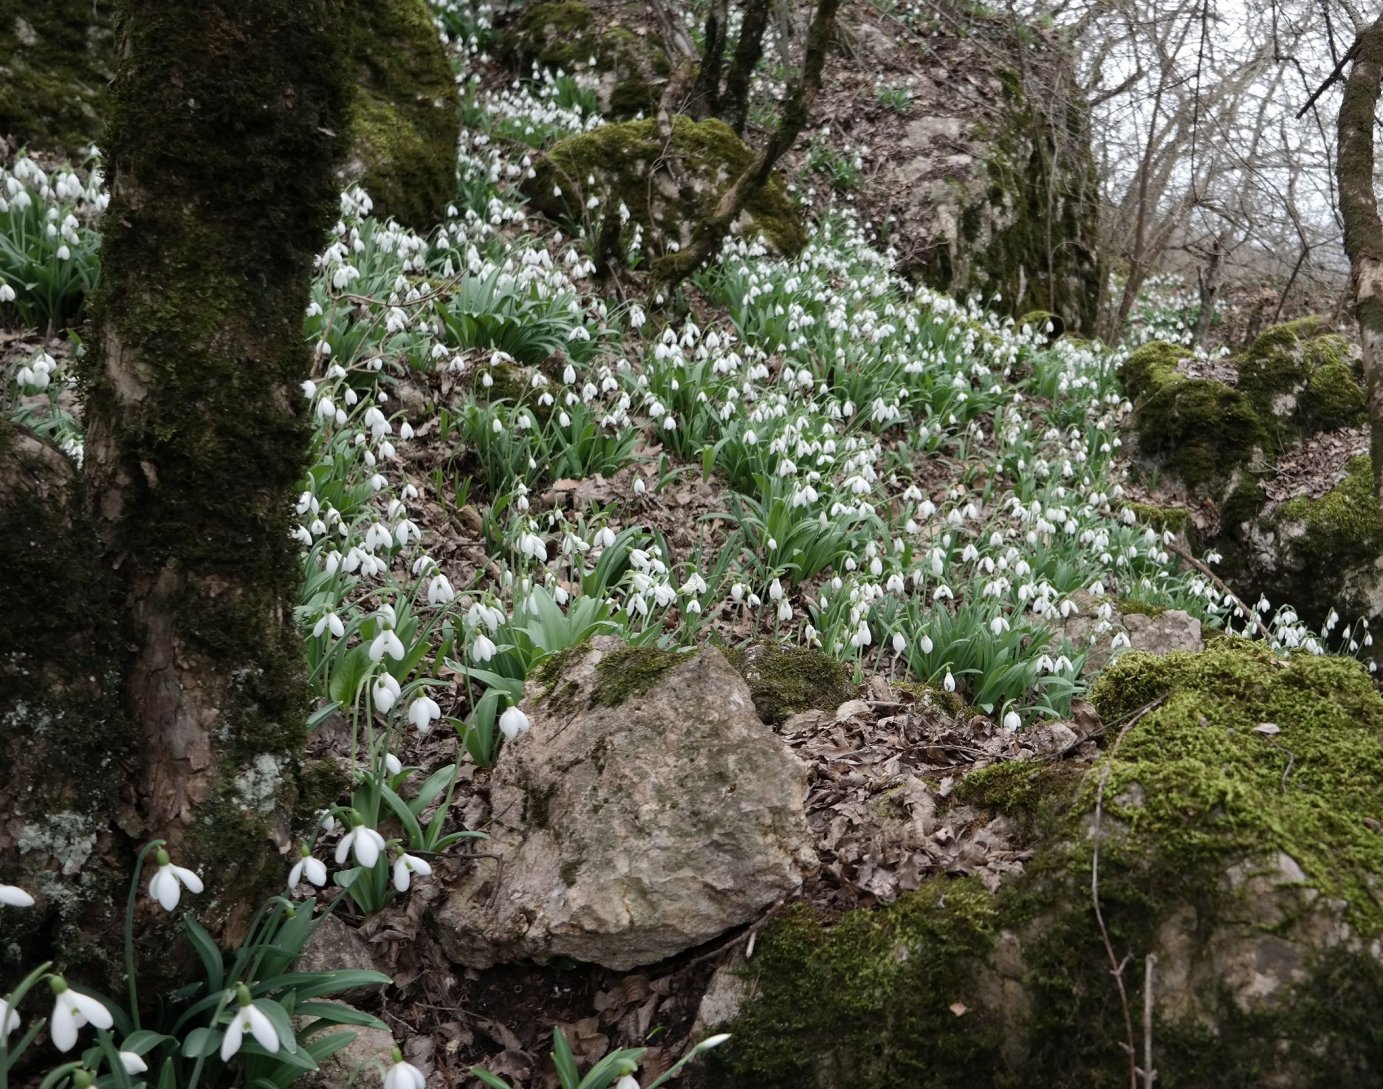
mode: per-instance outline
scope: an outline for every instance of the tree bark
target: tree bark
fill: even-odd
[[[1383,16],[1360,34],[1353,66],[1345,84],[1338,120],[1337,176],[1346,250],[1351,264],[1352,303],[1359,325],[1363,371],[1367,392],[1375,496],[1383,525],[1383,376],[1380,372],[1379,346],[1383,336],[1383,223],[1380,219],[1374,185],[1375,152],[1373,135],[1383,67]]]
[[[792,145],[806,123],[817,93],[840,0],[818,0],[809,31],[801,74],[788,94],[778,126],[754,160],[720,197],[712,211],[699,226],[691,243],[679,252],[659,259],[654,270],[668,289],[674,287],[713,256],[725,237],[731,225],[753,196],[768,180],[777,161]]]
[[[74,934],[49,928],[47,948],[24,948],[26,962],[55,956],[80,975],[95,957],[101,921],[119,920],[135,850],[151,838],[164,838],[175,861],[200,871],[208,888],[194,905],[204,925],[228,947],[237,943],[260,900],[282,887],[295,814],[306,711],[300,649],[291,618],[300,566],[288,532],[295,484],[305,469],[309,425],[301,384],[310,371],[302,324],[313,260],[335,215],[333,168],[342,155],[349,93],[346,6],[336,0],[123,0],[118,9],[119,62],[104,145],[112,196],[105,218],[91,354],[81,365],[86,433],[82,480],[57,484],[65,503],[44,527],[60,537],[30,540],[26,559],[40,571],[48,548],[64,555],[71,539],[84,543],[54,594],[71,622],[63,638],[80,656],[54,657],[55,642],[32,651],[64,666],[67,677],[10,669],[7,700],[29,691],[45,701],[46,734],[23,739],[8,717],[0,755],[0,874],[27,882],[40,898],[26,925],[73,924]],[[51,832],[59,817],[71,826],[65,839]]]

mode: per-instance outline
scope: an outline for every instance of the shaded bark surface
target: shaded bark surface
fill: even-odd
[[[1355,46],[1355,61],[1347,79],[1339,113],[1337,177],[1346,251],[1350,259],[1352,300],[1360,331],[1362,363],[1367,393],[1375,496],[1383,522],[1383,376],[1380,372],[1379,348],[1383,335],[1383,223],[1380,219],[1374,185],[1374,126],[1383,69],[1383,16],[1362,32]]]
[[[69,502],[25,546],[33,571],[44,571],[45,552],[81,539],[83,566],[49,573],[70,625],[9,672],[0,789],[0,860],[6,880],[26,880],[40,898],[26,925],[70,924],[71,934],[48,928],[49,949],[24,948],[26,961],[52,955],[74,968],[100,959],[99,919],[118,922],[135,850],[150,838],[165,838],[176,861],[202,871],[208,889],[195,906],[211,933],[233,946],[262,897],[281,887],[293,820],[306,713],[300,649],[291,621],[299,567],[288,533],[293,490],[308,455],[306,403],[300,387],[310,368],[301,328],[313,259],[335,214],[334,167],[341,154],[350,89],[343,35],[350,6],[329,0],[222,0],[193,4],[125,0],[118,6],[119,64],[104,143],[112,197],[106,216],[90,356],[80,365],[87,435],[82,478],[54,484]],[[27,740],[12,701],[24,694],[43,701],[47,733]],[[49,833],[64,797],[70,801],[80,852]]]

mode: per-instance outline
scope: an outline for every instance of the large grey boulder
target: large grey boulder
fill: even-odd
[[[505,747],[491,782],[492,819],[485,851],[498,859],[481,859],[453,885],[435,916],[438,939],[453,960],[478,969],[513,960],[567,957],[622,970],[658,962],[754,919],[763,909],[800,888],[803,870],[815,865],[804,815],[805,767],[756,715],[747,685],[714,647],[690,655],[626,646],[613,637],[599,637],[559,658],[530,685],[523,706],[533,728]]]

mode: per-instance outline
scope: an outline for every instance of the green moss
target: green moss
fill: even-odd
[[[535,165],[535,177],[525,182],[524,189],[536,209],[553,219],[582,222],[587,200],[593,196],[612,215],[622,202],[645,231],[646,250],[654,259],[664,253],[669,240],[685,246],[697,221],[707,213],[724,190],[752,161],[755,153],[722,122],[713,118],[698,122],[679,114],[673,122],[674,141],[696,192],[696,207],[684,208],[677,198],[665,196],[658,183],[652,181],[665,157],[665,149],[655,120],[604,125],[590,132],[570,137],[553,146]],[[751,231],[759,231],[778,253],[795,254],[805,242],[800,216],[776,176],[753,197],[747,207]]]
[[[1383,936],[1383,909],[1371,889],[1372,875],[1383,872],[1383,839],[1363,822],[1376,805],[1377,785],[1383,775],[1383,703],[1358,661],[1301,655],[1285,661],[1244,640],[1225,637],[1198,654],[1124,655],[1100,676],[1090,695],[1105,722],[1114,728],[1151,701],[1166,697],[1128,732],[1111,764],[1105,799],[1110,818],[1128,823],[1129,833],[1120,853],[1163,860],[1173,887],[1192,894],[1207,862],[1221,869],[1228,859],[1278,848],[1294,858],[1322,894],[1345,901],[1352,922],[1365,937]],[[1141,787],[1142,805],[1118,801],[1135,782]],[[1263,721],[1277,724],[1281,733],[1270,739],[1252,730]]]
[[[1321,575],[1345,565],[1383,555],[1383,538],[1380,534],[1377,502],[1374,496],[1371,460],[1366,457],[1357,457],[1347,463],[1348,477],[1328,493],[1320,498],[1298,497],[1284,503],[1273,520],[1278,524],[1299,523],[1304,527],[1305,536],[1292,544],[1293,550],[1314,565],[1319,565]]]
[[[628,646],[604,655],[596,666],[597,684],[591,696],[592,703],[607,707],[615,707],[653,688],[668,671],[684,659],[682,654],[653,646]]]
[[[1166,606],[1147,602],[1133,597],[1121,597],[1117,599],[1116,606],[1121,615],[1129,615],[1134,614],[1155,617],[1162,615],[1166,610]]]
[[[733,648],[727,652],[727,658],[749,685],[756,712],[763,721],[772,725],[779,724],[793,714],[810,709],[834,710],[850,697],[847,670],[843,663],[819,651],[807,648],[761,643],[748,647]]]
[[[807,906],[797,906],[762,931],[747,972],[753,997],[728,1029],[734,1033],[734,1045],[712,1051],[692,1073],[693,1084],[709,1089],[798,1089],[802,1086],[851,1086],[863,1089],[962,1089],[982,1084],[976,1073],[993,1068],[1001,1043],[999,1027],[976,1008],[976,982],[969,968],[989,950],[999,923],[993,898],[977,880],[934,878],[882,911],[856,910],[827,928]],[[961,1017],[951,1009],[957,1002],[973,1007]]]
[[[11,138],[19,147],[77,155],[80,149],[98,141],[114,68],[113,3],[109,0],[48,0],[40,5],[19,0],[0,0],[0,134]]]
[[[1136,502],[1130,502],[1126,504],[1140,522],[1160,531],[1169,530],[1174,533],[1181,533],[1186,530],[1190,521],[1190,512],[1183,507],[1162,507]]]
[[[347,168],[347,176],[358,179],[374,200],[376,215],[393,218],[423,232],[444,218],[446,205],[456,197],[456,150],[460,133],[459,106],[451,69],[437,36],[426,0],[385,0],[354,6],[354,50],[357,91],[350,115],[349,131],[354,163]]]
[[[1263,425],[1250,400],[1241,391],[1216,380],[1189,377],[1177,370],[1177,363],[1187,355],[1183,348],[1157,341],[1133,352],[1120,370],[1127,392],[1134,401],[1134,421],[1142,454],[1161,460],[1168,470],[1193,489],[1227,480],[1235,469],[1247,463],[1266,440]]]
[[[1362,385],[1348,364],[1336,362],[1326,364],[1314,370],[1308,380],[1299,409],[1304,429],[1309,432],[1323,431],[1362,425],[1367,419],[1367,401]]]

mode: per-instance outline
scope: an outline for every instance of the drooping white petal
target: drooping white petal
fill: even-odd
[[[425,1079],[421,1071],[411,1064],[401,1061],[392,1065],[385,1074],[383,1089],[425,1089]]]
[[[374,866],[385,847],[385,842],[382,836],[376,830],[361,826],[355,829],[353,844],[355,858],[360,865],[368,869]]]
[[[0,999],[0,1041],[20,1027],[20,1017],[4,999]]]
[[[119,1051],[119,1059],[127,1074],[132,1075],[145,1072],[149,1069],[147,1063],[137,1054],[127,1051]]]
[[[78,1022],[79,1014],[67,999],[70,992],[64,992],[56,996],[53,1012],[48,1025],[53,1044],[60,1051],[66,1052],[76,1045],[79,1026],[85,1021]]]
[[[267,1051],[276,1054],[280,1047],[279,1036],[272,1023],[264,1013],[254,1005],[241,1007],[240,1016],[247,1024],[257,1043]]]
[[[28,907],[34,905],[34,898],[27,892],[19,887],[0,883],[0,904],[19,907]]]
[[[309,882],[319,887],[325,886],[327,879],[327,872],[324,864],[313,856],[304,860],[304,875]]]
[[[227,1026],[220,1050],[220,1057],[223,1062],[227,1061],[239,1051],[243,1041],[244,1020],[238,1012]]]
[[[107,1030],[113,1027],[113,1017],[109,1010],[95,998],[69,989],[65,995],[77,1009],[84,1023],[88,1022],[97,1029]]]
[[[181,886],[173,874],[171,864],[159,868],[149,885],[149,894],[154,899],[167,911],[172,912],[176,907],[181,897]]]
[[[335,853],[335,860],[338,865],[344,865],[347,857],[350,852],[352,844],[356,836],[357,830],[353,828],[344,835],[338,843]]]

